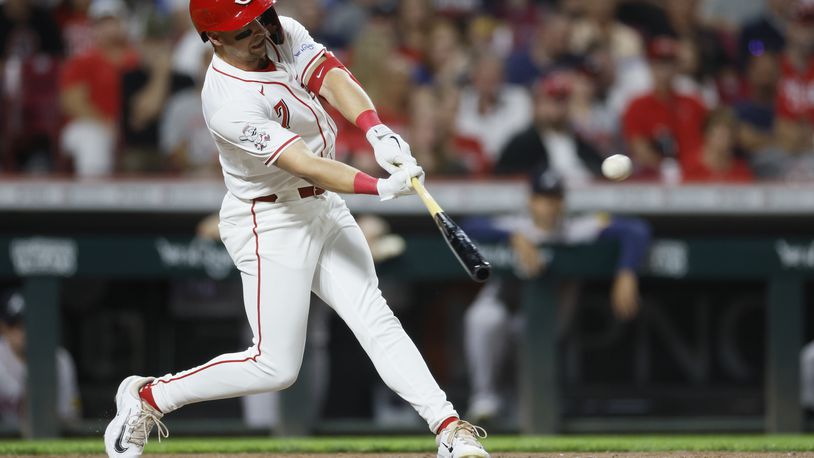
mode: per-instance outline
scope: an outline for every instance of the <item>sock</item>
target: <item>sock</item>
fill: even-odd
[[[142,400],[146,402],[152,407],[159,412],[161,412],[154,399],[152,392],[152,384],[148,383],[143,386],[139,391],[139,396]]]
[[[444,420],[441,425],[438,429],[436,434],[440,434],[441,430],[442,431],[448,426],[452,423],[459,420],[459,419],[460,418],[453,416]]]

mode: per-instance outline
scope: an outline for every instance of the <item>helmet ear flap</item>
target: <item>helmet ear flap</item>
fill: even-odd
[[[274,7],[270,7],[258,18],[263,26],[276,25],[276,31],[270,36],[273,42],[278,45],[282,45],[285,39],[285,35],[278,15]]]

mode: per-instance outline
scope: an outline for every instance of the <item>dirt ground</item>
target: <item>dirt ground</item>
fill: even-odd
[[[492,458],[666,458],[804,458],[814,458],[814,453],[809,452],[803,453],[792,452],[780,453],[730,452],[688,452],[634,453],[613,452],[609,453],[491,453]],[[235,455],[215,454],[178,454],[164,455],[147,453],[144,457],[151,458],[225,458],[229,457],[248,458],[266,458],[270,457],[293,458],[319,458],[331,456],[347,458],[435,458],[436,454],[239,454]],[[33,456],[15,455],[15,458],[51,458],[59,455],[39,455]],[[73,458],[83,458],[88,457],[97,458],[103,455],[67,455]]]

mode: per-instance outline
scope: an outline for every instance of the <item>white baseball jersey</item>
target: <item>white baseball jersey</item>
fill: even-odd
[[[251,199],[311,185],[308,182],[274,166],[281,153],[298,139],[302,139],[313,153],[322,157],[334,158],[335,152],[337,127],[322,106],[317,97],[304,87],[304,76],[325,52],[325,46],[315,42],[303,26],[291,18],[280,17],[286,37],[282,45],[267,42],[267,51],[275,69],[262,72],[248,72],[234,67],[215,55],[208,70],[202,92],[204,118],[220,153],[220,161],[228,191],[242,199]]]
[[[594,241],[609,222],[608,216],[602,213],[571,216],[565,216],[557,227],[553,230],[545,230],[536,225],[530,215],[526,214],[520,215],[510,215],[498,218],[494,222],[495,227],[504,231],[512,233],[521,233],[532,242],[536,244],[551,243],[565,243],[569,244],[586,243]]]

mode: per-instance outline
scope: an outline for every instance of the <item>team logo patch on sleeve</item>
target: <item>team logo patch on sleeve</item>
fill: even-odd
[[[271,138],[267,132],[258,130],[257,127],[250,125],[246,125],[242,131],[243,135],[239,137],[241,142],[250,143],[259,151],[265,151]]]

